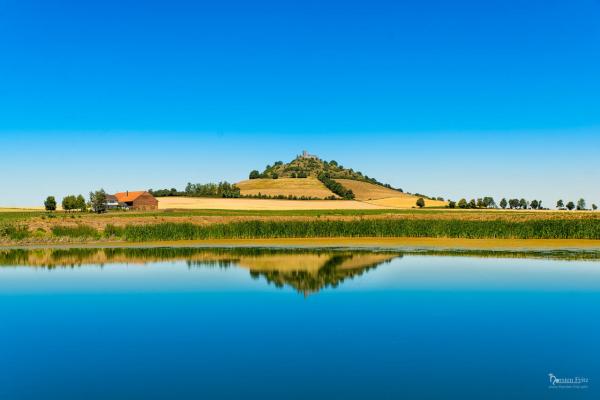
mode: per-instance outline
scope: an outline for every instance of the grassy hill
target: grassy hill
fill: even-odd
[[[394,190],[390,185],[386,185],[369,176],[365,175],[361,171],[356,171],[351,168],[346,168],[342,165],[338,164],[335,160],[328,161],[312,156],[307,157],[300,155],[287,164],[279,160],[272,165],[267,165],[265,169],[261,172],[255,170],[250,173],[250,179],[263,178],[263,179],[284,178],[295,178],[318,177],[323,173],[333,179],[347,179],[372,183],[387,187]],[[396,190],[402,191],[400,188]]]
[[[271,165],[267,165],[262,172],[255,170],[250,173],[250,179],[237,183],[242,195],[278,198],[288,198],[334,199],[338,198],[352,199],[388,208],[408,208],[415,207],[417,198],[426,196],[408,194],[399,189],[394,188],[351,168],[347,168],[333,160],[329,161],[323,160],[315,156],[304,154],[297,157],[289,163],[278,161]],[[448,203],[442,201],[425,198],[425,207],[442,207]]]
[[[254,196],[263,195],[272,197],[276,197],[281,195],[286,196],[292,196],[296,198],[300,198],[305,197],[323,199],[331,197],[339,197],[333,193],[320,181],[316,178],[311,176],[303,179],[294,178],[264,179],[261,178],[242,181],[236,184],[240,189],[241,196]]]

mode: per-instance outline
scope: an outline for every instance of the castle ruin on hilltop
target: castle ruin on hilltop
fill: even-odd
[[[298,158],[309,159],[313,159],[318,160],[319,158],[318,156],[310,154],[305,150],[303,150],[302,154],[298,156]]]

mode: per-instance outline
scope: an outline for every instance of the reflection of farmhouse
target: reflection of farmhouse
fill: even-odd
[[[139,210],[154,210],[158,209],[158,200],[148,192],[144,191],[138,191],[132,192],[126,191],[106,196],[108,209],[112,209],[121,208]]]

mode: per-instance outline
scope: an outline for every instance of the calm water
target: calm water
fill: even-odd
[[[537,259],[521,253],[498,258],[485,254],[434,254],[351,251],[212,250],[192,249],[111,250],[0,251],[0,399],[219,399],[269,399],[488,398],[600,398],[600,256],[594,255],[547,254]],[[549,372],[560,378],[588,377],[587,388],[550,388]]]

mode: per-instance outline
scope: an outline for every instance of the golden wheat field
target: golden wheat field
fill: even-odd
[[[385,208],[411,208],[416,206],[416,200],[419,198],[415,196],[406,195],[402,197],[394,197],[384,198],[373,200],[368,201],[367,203]],[[425,199],[425,207],[442,207],[446,206],[447,202],[443,201]]]
[[[210,209],[233,210],[347,210],[370,209],[381,209],[386,207],[350,200],[277,200],[273,199],[213,198],[173,197],[166,197],[162,198],[158,198],[159,204],[159,210],[172,209]]]
[[[356,200],[365,201],[393,197],[412,197],[412,196],[378,185],[366,182],[348,179],[336,179],[334,180],[341,184],[346,188],[352,190]]]
[[[240,189],[242,195],[255,195],[260,194],[272,196],[282,195],[287,196],[291,195],[299,197],[304,196],[324,199],[331,196],[337,196],[328,189],[317,178],[311,177],[299,179],[291,178],[267,179],[255,179],[242,181],[236,184]]]
[[[407,194],[375,184],[360,181],[345,179],[335,179],[345,187],[352,190],[355,195],[356,200],[362,201],[385,208],[409,208],[416,207],[417,196]],[[448,203],[444,201],[431,200],[425,199],[425,207],[443,207]]]

